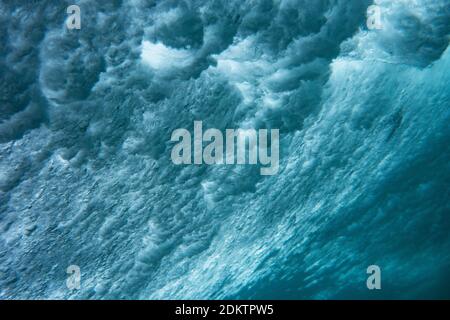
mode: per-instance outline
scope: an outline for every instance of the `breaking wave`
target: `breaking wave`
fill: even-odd
[[[382,30],[367,30],[366,13],[370,0],[303,0],[79,1],[82,14],[82,30],[68,30],[64,26],[69,1],[3,1],[0,5],[1,34],[0,43],[0,298],[135,298],[139,299],[300,298],[450,298],[450,149],[450,53],[448,46],[450,31],[450,2],[446,0],[379,0],[383,21]],[[177,128],[190,128],[196,119],[211,128],[280,128],[280,172],[265,178],[252,166],[175,166],[170,159],[170,134]],[[367,266],[374,264],[381,266],[383,290],[371,293],[365,286]],[[82,273],[81,290],[69,291],[65,286],[67,266],[79,265]]]

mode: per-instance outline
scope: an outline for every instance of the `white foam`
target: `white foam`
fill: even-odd
[[[192,54],[189,50],[181,49],[177,49],[168,47],[161,43],[153,43],[149,41],[143,40],[142,45],[141,58],[143,62],[155,70],[165,70],[167,71],[174,68],[181,68],[185,67],[189,65],[193,62]]]

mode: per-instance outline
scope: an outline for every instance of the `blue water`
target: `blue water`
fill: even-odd
[[[223,298],[346,299],[409,299],[450,298],[450,48],[450,0],[378,0],[383,22],[381,30],[368,30],[365,13],[372,0],[215,0],[16,1],[0,0],[0,298],[76,299],[219,299]],[[261,176],[255,166],[174,165],[170,159],[172,130],[191,127],[199,119],[209,128],[280,128],[280,169],[277,175]],[[66,8],[74,2],[81,7],[81,30],[68,30],[65,26]],[[377,264],[381,270],[381,290],[368,290],[366,268]],[[80,290],[68,290],[66,268],[76,264],[81,270]]]

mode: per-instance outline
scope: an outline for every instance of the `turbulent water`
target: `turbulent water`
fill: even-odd
[[[450,0],[378,0],[383,26],[378,31],[367,28],[367,10],[373,0],[160,0],[73,1],[81,7],[81,30],[69,30],[66,25],[68,1],[0,0],[0,298],[177,299],[243,299],[450,298],[450,48]],[[276,128],[280,130],[280,171],[274,176],[261,176],[256,165],[174,165],[171,160],[171,133],[179,127],[191,130],[196,119],[209,128]],[[372,264],[381,269],[381,290],[367,290],[367,269]],[[80,290],[69,290],[66,284],[69,265],[79,266],[81,274]]]

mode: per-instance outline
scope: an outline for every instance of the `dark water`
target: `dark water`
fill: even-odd
[[[0,298],[136,298],[140,299],[279,298],[297,299],[450,298],[450,52],[448,48],[450,29],[450,0],[380,0],[382,30],[368,30],[365,16],[371,0],[151,1],[81,1],[81,30],[68,30],[65,25],[67,1],[18,1],[0,0]],[[277,175],[261,176],[256,166],[175,166],[171,161],[170,133],[177,128],[190,128],[197,119],[210,128],[278,128],[280,132],[280,169]],[[66,268],[72,264],[81,267],[81,290],[68,291]],[[381,270],[381,290],[366,289],[366,268],[377,264]]]

